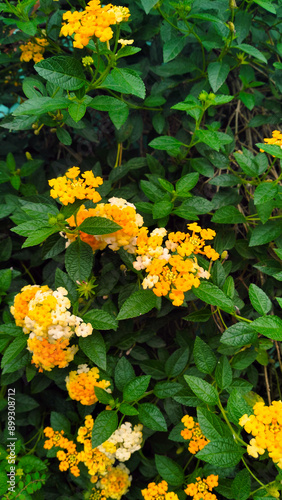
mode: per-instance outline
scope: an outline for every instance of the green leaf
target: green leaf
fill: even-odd
[[[215,213],[212,218],[212,222],[224,224],[235,224],[242,223],[246,222],[246,219],[243,214],[239,212],[239,211],[236,207],[232,206],[225,206],[220,208],[219,208]]]
[[[44,85],[41,80],[37,77],[35,76],[31,76],[33,77],[28,77],[24,79],[22,83],[22,87],[23,91],[27,98],[39,97],[48,95]]]
[[[164,150],[166,151],[173,156],[177,156],[180,152],[180,147],[183,146],[187,147],[188,146],[173,137],[169,136],[162,136],[152,140],[149,144],[150,147],[160,150]]]
[[[273,14],[276,14],[276,7],[271,2],[271,0],[270,1],[258,0],[254,0],[254,4],[255,3],[263,8],[269,12]]]
[[[112,394],[101,388],[96,386],[94,386],[94,391],[97,398],[99,402],[100,402],[107,405],[109,404],[109,402],[113,400],[113,398]]]
[[[59,141],[63,144],[68,146],[72,144],[72,140],[71,136],[67,130],[61,127],[57,127],[56,131],[56,135]]]
[[[183,49],[188,42],[187,38],[186,38],[182,36],[178,36],[172,38],[164,43],[163,50],[163,59],[164,63],[166,63],[174,59]]]
[[[274,316],[267,316],[258,318],[251,323],[251,327],[257,332],[273,340],[282,341],[282,320],[280,317],[272,315]]]
[[[217,363],[217,359],[212,350],[201,338],[197,336],[195,340],[193,354],[195,363],[199,371],[203,373],[210,374],[212,373]]]
[[[269,154],[277,158],[282,159],[282,151],[280,146],[276,145],[272,145],[261,143],[257,143],[256,146],[264,151]]]
[[[171,382],[167,381],[169,382],[159,382],[155,385],[154,389],[154,393],[158,398],[163,399],[171,397],[178,393],[183,387],[182,386],[182,385],[176,382]]]
[[[253,46],[248,44],[239,44],[236,46],[234,46],[230,48],[238,49],[248,54],[262,62],[266,64],[267,64],[267,60],[263,54],[257,49]]]
[[[218,401],[218,394],[214,386],[196,376],[192,376],[184,375],[184,378],[187,383],[196,396],[203,401],[208,404],[215,405]]]
[[[179,349],[178,349],[172,353],[165,363],[165,371],[168,377],[173,378],[173,377],[177,377],[184,369],[188,362],[189,352],[189,348],[187,347],[183,347]]]
[[[139,316],[148,312],[156,306],[156,301],[157,299],[155,294],[150,290],[139,290],[132,294],[123,304],[117,317],[117,320],[122,320]]]
[[[173,203],[170,202],[165,200],[161,200],[163,201],[159,201],[154,204],[152,210],[152,214],[154,219],[160,219],[167,216],[172,212],[173,208]]]
[[[147,375],[143,375],[145,376],[140,376],[135,378],[127,383],[124,388],[123,393],[123,399],[128,402],[131,402],[137,400],[142,396],[143,396],[146,391],[148,387],[150,382],[151,376]]]
[[[80,88],[86,84],[85,76],[83,71],[83,67],[79,60],[63,55],[59,55],[41,61],[34,66],[34,68],[40,76],[57,86],[66,90],[75,90]]]
[[[198,288],[193,287],[193,291],[194,295],[203,301],[209,304],[217,306],[226,312],[230,313],[234,312],[235,308],[232,301],[215,285],[209,282],[203,281]]]
[[[176,186],[175,188],[177,197],[184,197],[188,194],[190,195],[189,191],[194,187],[195,187],[199,179],[199,173],[197,172],[193,172],[184,176],[176,182]]]
[[[142,179],[140,182],[140,186],[142,190],[148,199],[155,202],[163,199],[164,195],[163,191],[159,188],[150,182]]]
[[[34,97],[27,100],[24,103],[17,107],[13,113],[13,116],[30,115],[40,115],[48,112],[52,112],[56,111],[60,109],[66,109],[69,105],[69,99],[62,97],[54,97],[56,98],[48,97]]]
[[[115,317],[110,314],[106,311],[102,310],[94,309],[92,310],[87,312],[83,317],[83,321],[86,323],[91,323],[91,324],[94,329],[101,330],[109,330],[111,329],[116,330],[118,326],[118,322]]]
[[[182,467],[177,463],[168,457],[161,455],[156,454],[155,457],[156,468],[162,479],[166,481],[169,485],[176,486],[181,486],[184,482],[184,473]]]
[[[94,421],[94,424],[92,434],[92,448],[95,448],[107,441],[110,436],[114,433],[118,426],[118,421],[117,412],[109,410],[105,410],[100,412]]]
[[[268,243],[274,240],[279,237],[282,233],[282,225],[281,221],[277,220],[278,221],[269,221],[264,224],[259,225],[255,227],[255,228],[252,232],[249,244],[249,247],[258,246]]]
[[[211,315],[211,311],[208,309],[204,309],[204,308],[197,311],[193,312],[186,316],[182,318],[182,319],[186,321],[197,322],[201,323],[202,322],[206,322],[210,319]]]
[[[209,82],[212,88],[213,92],[216,92],[221,86],[225,81],[227,77],[230,70],[230,68],[228,64],[221,62],[213,62],[208,65],[208,76]]]
[[[91,335],[87,337],[79,337],[79,345],[82,350],[90,360],[94,362],[97,366],[106,371],[107,364],[106,366],[106,348],[105,343],[101,335],[98,331],[94,331]]]
[[[232,483],[231,488],[232,494],[234,499],[237,500],[247,500],[250,498],[251,488],[251,477],[248,471],[249,470],[243,469],[237,473],[235,478]]]
[[[257,357],[257,350],[251,348],[244,351],[241,351],[234,356],[232,360],[232,367],[236,370],[244,370],[254,362]]]
[[[127,104],[123,102],[123,101],[113,97],[104,95],[102,96],[97,96],[93,98],[89,104],[90,107],[99,111],[116,111],[120,112],[123,108],[124,109],[128,108]]]
[[[233,467],[239,463],[243,455],[244,451],[241,447],[236,444],[232,438],[230,439],[218,439],[208,443],[205,447],[196,454],[196,458],[204,461],[216,467],[220,467],[225,468]]]
[[[119,130],[121,127],[126,121],[128,117],[129,113],[129,108],[127,105],[126,107],[119,110],[119,109],[109,111],[109,116],[112,122],[116,128],[117,129]]]
[[[158,0],[141,0],[141,3],[146,14],[148,14],[153,7],[157,4]]]
[[[272,302],[271,301],[263,290],[256,285],[255,284],[251,284],[249,288],[249,295],[251,303],[254,308],[259,314],[263,315],[267,314],[270,310],[272,306]]]
[[[223,423],[219,417],[207,408],[198,407],[197,410],[198,423],[199,423],[201,430],[207,439],[211,441],[215,439],[219,439],[230,436],[230,431],[227,426]]]
[[[43,161],[38,159],[39,160],[30,160],[22,165],[20,171],[20,177],[23,177],[31,175],[34,172],[40,167],[43,165]]]
[[[234,153],[234,156],[239,165],[246,174],[251,177],[256,176],[257,176],[259,172],[258,171],[257,166],[254,160],[243,154],[236,152],[238,153]]]
[[[55,284],[56,288],[61,287],[65,288],[68,292],[68,297],[73,304],[78,298],[78,292],[77,292],[75,284],[68,274],[64,273],[61,269],[57,268],[55,274]]]
[[[85,114],[87,107],[85,103],[83,102],[74,101],[70,102],[68,107],[68,111],[71,117],[75,122],[79,122],[83,117]]]
[[[120,225],[115,222],[103,217],[89,217],[82,222],[78,228],[79,230],[92,235],[99,235],[110,234],[115,232],[122,228]]]
[[[131,94],[143,99],[145,98],[146,89],[144,84],[138,73],[131,69],[127,68],[114,68],[103,83],[101,88],[106,88],[125,94]]]
[[[248,92],[244,92],[242,90],[239,94],[239,98],[248,109],[251,110],[254,108],[255,104],[255,96],[252,94]]]
[[[254,201],[255,205],[265,203],[269,201],[273,201],[273,200],[277,194],[278,190],[278,185],[272,182],[262,182],[256,189],[254,195]]]
[[[227,357],[226,356],[222,356],[218,363],[216,367],[215,374],[215,381],[219,388],[223,390],[230,386],[232,382],[232,370],[229,362]]]
[[[51,426],[54,430],[55,431],[59,431],[59,432],[63,430],[66,434],[70,433],[71,429],[71,425],[70,422],[66,416],[61,413],[56,412],[52,410],[50,420]]]
[[[54,227],[49,227],[43,227],[32,232],[25,241],[23,245],[22,244],[22,248],[26,248],[32,246],[38,245],[38,244],[43,242],[44,241],[51,235],[58,231],[59,230]]]
[[[236,425],[238,425],[239,419],[245,414],[251,415],[252,411],[252,407],[248,405],[243,396],[241,391],[237,389],[234,389],[231,393],[228,400],[227,405],[228,416],[229,420],[233,422]]]
[[[3,368],[7,365],[11,363],[14,359],[20,353],[26,348],[27,342],[27,337],[28,336],[24,337],[15,338],[5,351],[1,362],[1,368]]]
[[[213,149],[217,151],[219,151],[221,146],[221,143],[216,132],[212,131],[200,129],[196,131],[196,136],[199,140],[199,142],[206,144]]]
[[[159,408],[154,405],[150,403],[146,403],[138,405],[139,417],[140,422],[150,429],[157,431],[167,431],[167,426],[164,417]]]
[[[133,368],[130,362],[124,357],[123,357],[118,360],[118,361],[115,368],[114,378],[116,387],[122,392],[124,388],[128,383],[129,382],[135,378],[135,373]]]
[[[9,267],[9,269],[6,269],[0,270],[0,290],[6,292],[10,287],[12,279],[12,271]]]
[[[242,322],[239,322],[226,329],[222,336],[220,340],[224,344],[231,345],[229,346],[240,347],[252,343],[256,340],[257,336],[250,325]]]
[[[78,239],[69,245],[66,251],[65,258],[65,265],[67,273],[74,282],[79,281],[87,281],[91,272],[93,264],[93,253],[92,249],[88,244]]]
[[[121,403],[119,410],[122,414],[130,416],[134,415],[138,415],[139,413],[139,411],[135,408],[129,404],[125,403]]]

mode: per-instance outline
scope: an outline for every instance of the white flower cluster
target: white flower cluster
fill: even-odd
[[[85,324],[81,318],[70,313],[69,309],[71,305],[70,301],[67,297],[68,292],[65,288],[60,287],[54,291],[46,287],[39,289],[32,300],[29,301],[28,312],[24,320],[24,325],[23,329],[24,333],[29,333],[31,339],[35,336],[39,338],[46,338],[50,343],[54,343],[57,339],[68,339],[74,335],[85,337],[92,334],[93,329],[90,323]]]
[[[132,424],[129,422],[125,422],[114,432],[108,440],[98,447],[99,450],[105,454],[108,458],[112,459],[116,459],[122,462],[129,460],[131,454],[140,449],[143,437],[142,433],[143,425],[141,424],[135,425],[132,430]]]

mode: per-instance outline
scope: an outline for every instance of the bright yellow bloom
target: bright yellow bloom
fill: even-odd
[[[24,326],[24,320],[28,312],[29,303],[40,289],[40,286],[34,285],[27,285],[21,289],[21,293],[17,294],[14,300],[14,304],[10,309],[12,315],[14,316],[16,325],[22,327]],[[46,291],[48,288],[46,286]]]
[[[69,339],[57,339],[54,343],[50,343],[45,337],[41,339],[35,336],[29,338],[27,342],[27,348],[32,354],[32,363],[38,368],[41,373],[43,370],[50,371],[55,367],[63,368],[67,367],[69,363],[73,360],[74,356],[78,349],[77,345],[69,347]]]
[[[121,198],[116,198],[114,197],[109,199],[109,203],[105,204],[103,203],[99,204],[93,209],[86,209],[82,204],[76,216],[76,220],[73,216],[68,219],[69,227],[75,227],[80,224],[89,217],[102,217],[115,222],[122,228],[110,234],[98,235],[90,235],[81,231],[79,232],[81,240],[84,241],[90,245],[94,251],[98,249],[102,250],[108,245],[111,250],[116,251],[122,247],[129,253],[134,253],[136,246],[136,238],[139,231],[139,227],[143,225],[143,218],[137,213],[134,205]],[[72,240],[74,235],[66,234]]]
[[[213,239],[215,235],[214,231],[210,229],[203,229],[195,223],[192,223],[187,226],[192,233],[177,232],[172,232],[168,234],[165,228],[156,229],[149,234],[147,228],[143,227],[140,230],[137,239],[137,245],[136,252],[138,255],[133,265],[136,270],[141,270],[145,269],[148,274],[143,281],[142,285],[144,289],[150,288],[158,296],[169,296],[174,306],[181,306],[184,300],[184,293],[194,287],[200,287],[200,278],[209,278],[210,274],[198,265],[196,254],[202,254],[212,260],[218,260],[219,254],[209,245],[205,245],[205,239]],[[163,244],[165,236],[166,238],[165,245]]]
[[[22,61],[29,62],[32,58],[36,64],[37,63],[43,59],[43,55],[45,51],[45,47],[49,44],[47,40],[43,38],[34,38],[34,41],[29,41],[25,44],[20,45],[19,47],[22,52],[20,59]]]
[[[278,467],[282,469],[282,401],[273,401],[270,406],[265,406],[265,402],[259,401],[253,407],[253,413],[249,416],[246,414],[241,417],[239,421],[239,424],[244,427],[245,431],[254,436],[247,447],[248,454],[256,458],[268,451],[269,456]]]
[[[276,130],[272,132],[272,138],[264,138],[264,143],[272,145],[277,145],[281,147],[282,149],[282,134],[280,131]],[[260,152],[264,152],[264,150],[260,148]]]
[[[196,478],[196,482],[188,484],[185,490],[184,490],[186,494],[193,497],[193,500],[215,500],[217,499],[216,495],[210,493],[214,487],[218,486],[218,476],[211,474],[205,479],[201,479],[200,477]]]
[[[186,440],[190,440],[189,444],[188,449],[190,453],[195,454],[206,446],[210,442],[203,434],[198,423],[196,423],[192,417],[186,414],[180,421],[184,423],[185,429],[181,431],[181,436]]]
[[[71,371],[66,379],[66,386],[70,396],[72,400],[80,401],[81,404],[86,405],[90,405],[94,404],[98,400],[95,394],[95,387],[99,387],[106,390],[110,386],[110,382],[105,380],[99,380],[99,370],[96,366],[90,369],[85,365],[79,365],[77,371]]]
[[[50,192],[50,196],[55,199],[58,198],[64,206],[74,202],[77,199],[81,200],[86,199],[91,200],[95,203],[99,202],[101,198],[100,194],[94,189],[103,184],[103,179],[100,177],[94,177],[93,171],[86,171],[79,178],[80,172],[79,167],[73,167],[68,170],[64,176],[49,180],[49,185],[53,188]]]
[[[164,480],[157,484],[153,482],[148,484],[147,488],[142,490],[141,491],[142,495],[145,500],[179,500],[178,495],[173,492],[168,492],[168,483]]]
[[[122,496],[126,494],[131,484],[132,477],[130,475],[130,471],[124,464],[120,464],[115,467],[112,466],[108,467],[106,475],[101,478],[97,483],[97,487],[101,489],[101,493],[107,498],[116,500],[120,500]]]
[[[72,12],[68,11],[63,14],[63,19],[65,22],[62,26],[60,34],[64,36],[73,35],[74,33],[74,39],[73,46],[77,48],[82,48],[88,44],[93,37],[99,38],[101,42],[109,41],[113,36],[113,32],[110,26],[117,24],[123,21],[127,21],[130,15],[127,7],[115,6],[109,4],[101,8],[100,0],[90,0],[84,10],[80,12],[76,11]]]

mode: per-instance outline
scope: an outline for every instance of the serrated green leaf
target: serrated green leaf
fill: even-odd
[[[274,240],[279,237],[282,233],[282,225],[281,221],[278,220],[274,221],[269,221],[264,224],[259,225],[255,227],[255,228],[252,232],[249,244],[249,247],[258,246],[268,243]]]
[[[154,393],[158,398],[162,399],[174,396],[175,395],[183,388],[182,385],[176,382],[171,382],[167,381],[169,382],[159,382],[155,385],[154,389]]]
[[[199,377],[193,376],[184,375],[184,378],[187,383],[196,396],[203,401],[208,404],[215,405],[218,401],[218,394],[214,386],[213,386],[204,380],[200,379]]]
[[[110,234],[115,232],[122,228],[121,226],[115,222],[103,217],[87,217],[78,227],[79,230],[92,235],[99,235]]]
[[[135,378],[135,373],[133,368],[130,362],[124,357],[123,357],[119,359],[115,368],[114,378],[116,387],[121,391],[123,391],[124,387],[132,380]]]
[[[67,435],[71,430],[71,426],[70,422],[66,416],[61,413],[56,412],[52,410],[50,420],[51,425],[55,432],[56,431],[64,431]]]
[[[117,428],[118,424],[118,418],[116,412],[110,410],[106,410],[99,413],[97,417],[95,418],[92,433],[92,448],[95,448],[107,441],[110,436],[114,433]]]
[[[212,222],[224,224],[235,224],[242,223],[246,222],[246,218],[244,216],[236,207],[232,206],[225,206],[220,208],[219,208],[215,213],[212,218]]]
[[[203,407],[198,407],[197,410],[198,423],[199,423],[201,430],[207,439],[211,441],[215,439],[219,439],[230,436],[230,431],[227,426],[223,423],[219,417],[208,409]]]
[[[199,173],[197,172],[193,172],[184,176],[176,182],[176,188],[175,186],[176,194],[178,197],[182,197],[186,196],[189,191],[195,187],[199,179]]]
[[[150,382],[151,376],[147,375],[143,375],[145,376],[140,376],[135,378],[127,383],[124,388],[123,391],[123,397],[124,401],[129,402],[131,402],[139,399],[146,391],[148,387]]]
[[[61,109],[65,109],[69,106],[69,101],[67,98],[61,97],[54,98],[50,97],[45,97],[34,97],[25,101],[24,103],[17,107],[13,113],[13,116],[31,115],[35,115],[37,116],[48,112],[52,112]]]
[[[87,281],[90,275],[92,269],[93,261],[93,252],[91,247],[86,243],[78,239],[69,245],[66,251],[65,260],[65,265],[67,272],[72,280],[75,282],[77,281]]]
[[[123,304],[117,317],[117,320],[122,320],[139,316],[148,312],[156,306],[156,297],[154,293],[150,290],[139,290],[132,294]]]
[[[184,473],[182,467],[177,463],[168,457],[161,455],[155,454],[155,461],[157,470],[163,480],[164,480],[169,484],[173,486],[181,486],[184,481]]]
[[[208,65],[208,76],[209,82],[212,88],[213,92],[216,92],[221,86],[225,81],[227,77],[230,70],[230,68],[228,64],[222,62],[222,61],[220,62],[213,62]]]
[[[202,372],[208,374],[212,373],[217,363],[217,359],[212,350],[201,338],[197,336],[195,340],[193,354],[195,363],[198,369]]]
[[[15,338],[5,351],[3,357],[2,356],[1,367],[3,368],[7,365],[11,363],[17,356],[20,353],[26,348],[27,342],[27,337],[18,337],[20,338]]]
[[[166,63],[174,59],[182,50],[188,42],[187,38],[186,38],[182,36],[178,36],[172,38],[164,43],[163,50],[163,59],[164,63]]]
[[[215,381],[219,388],[223,390],[230,386],[232,382],[232,370],[229,362],[227,357],[226,356],[222,356],[220,360],[218,361],[215,372]]]
[[[250,497],[251,487],[251,477],[248,471],[249,470],[243,469],[245,470],[242,470],[237,473],[235,478],[232,483],[231,488],[232,493],[235,500],[246,500]]]
[[[248,44],[239,44],[239,45],[231,47],[231,48],[235,48],[240,50],[241,51],[242,51],[264,63],[267,64],[267,60],[263,54],[257,49],[253,46]]]
[[[139,417],[140,422],[150,429],[157,431],[163,431],[163,432],[167,431],[167,427],[166,422],[162,413],[158,407],[150,403],[146,403],[138,405]]]
[[[76,90],[84,86],[86,82],[85,76],[83,71],[83,67],[79,60],[63,55],[59,55],[41,61],[33,66],[40,76],[57,86],[66,90]]]
[[[83,317],[83,321],[87,323],[90,322],[93,328],[99,330],[107,330],[111,329],[116,330],[118,326],[118,322],[117,319],[106,311],[102,310],[94,309],[92,310],[87,312]]]
[[[233,303],[217,286],[209,282],[202,282],[198,288],[193,287],[193,291],[194,295],[203,301],[209,304],[214,305],[219,307],[226,312],[230,313],[235,310]]]
[[[268,313],[272,307],[272,303],[271,301],[263,290],[256,285],[255,284],[251,284],[249,288],[249,295],[251,303],[254,308],[259,314],[264,315]]]
[[[220,467],[224,468],[233,467],[239,463],[244,452],[244,450],[234,442],[233,438],[228,439],[220,439],[214,440],[206,445],[205,447],[196,454],[196,458],[198,458],[216,467]]]
[[[184,369],[187,364],[189,355],[189,349],[188,347],[185,347],[178,349],[169,356],[165,363],[165,371],[168,377],[172,378],[173,377],[177,377]]]
[[[101,335],[98,331],[94,331],[90,336],[84,338],[80,337],[79,341],[79,345],[82,350],[90,360],[94,362],[97,366],[106,371],[107,362],[106,364],[106,348],[105,343]]]
[[[267,316],[258,318],[251,323],[251,327],[257,332],[273,340],[282,341],[282,320],[280,317],[272,315],[274,316]]]
[[[252,326],[249,325],[242,322],[239,322],[226,329],[222,336],[220,340],[224,344],[231,345],[229,346],[240,347],[252,343],[256,340],[257,336],[253,330]]]

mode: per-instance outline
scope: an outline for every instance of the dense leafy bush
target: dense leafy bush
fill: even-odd
[[[281,134],[282,46],[281,36],[282,0],[219,0],[189,1],[126,0],[122,7],[101,4],[98,0],[70,2],[62,0],[26,0],[1,3],[1,93],[0,204],[1,380],[0,494],[6,499],[60,500],[99,499],[157,500],[278,499],[282,480],[281,344],[282,336],[282,247]]]

